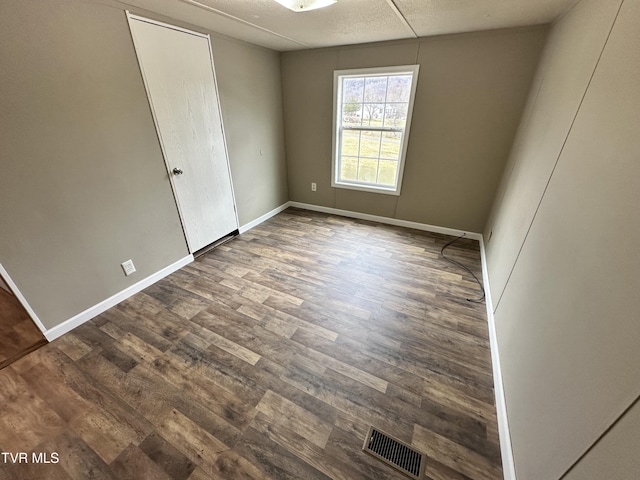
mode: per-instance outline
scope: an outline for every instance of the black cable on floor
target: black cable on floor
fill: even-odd
[[[477,277],[468,267],[461,263],[453,259],[446,256],[444,252],[446,248],[450,246],[465,236],[465,234],[463,234],[456,238],[455,238],[443,246],[440,253],[443,258],[449,262],[463,269],[472,275],[482,291],[482,296],[477,299],[471,299],[467,298],[466,300],[473,303],[481,303],[485,298],[485,291],[483,285]]]

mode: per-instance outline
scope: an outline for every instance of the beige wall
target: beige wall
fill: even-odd
[[[477,232],[484,227],[501,173],[508,156],[546,34],[544,27],[529,28],[437,37],[418,40],[283,53],[282,61],[285,121],[290,200]],[[333,70],[340,69],[409,64],[421,64],[401,196],[394,196],[331,188]],[[310,182],[317,182],[318,192],[311,192]]]
[[[550,33],[511,154],[500,185],[493,210],[484,232],[486,239],[491,238],[486,244],[494,308],[498,305],[512,268],[562,148],[612,25],[620,0],[595,1],[587,0],[579,3]]]
[[[282,105],[282,90],[279,53],[218,37],[211,37],[224,124],[240,225],[244,225],[288,201],[287,176]]]
[[[45,9],[38,0],[8,0],[0,3],[0,158],[2,173],[0,177],[0,261],[47,328],[53,327],[187,255],[187,249],[140,74],[122,4],[106,1],[50,0]],[[287,198],[282,137],[278,54],[217,37],[213,40],[221,97],[240,219],[244,223],[279,205]],[[239,147],[239,130],[252,133],[253,152]],[[138,271],[128,278],[123,275],[119,263],[132,258]],[[246,180],[264,168],[274,172],[262,177],[259,189]],[[259,90],[251,79],[258,75],[265,79]],[[230,81],[240,70],[246,73],[232,86]],[[266,95],[272,98],[255,105],[257,95]],[[255,117],[246,113],[255,108]],[[261,147],[264,155],[254,152]]]
[[[640,83],[640,63],[636,60],[640,45],[640,2],[625,0],[618,15],[621,0],[583,0],[553,27],[506,176],[487,231],[494,231],[487,249],[491,288],[496,278],[495,320],[517,479],[554,480],[560,478],[640,394],[640,321],[640,307],[633,301],[640,289],[640,271],[638,206],[640,202]],[[587,464],[606,452],[596,447],[584,460]],[[588,478],[574,474],[568,478]]]
[[[562,480],[627,480],[640,478],[640,461],[637,456],[640,449],[640,405],[636,403],[594,447]]]

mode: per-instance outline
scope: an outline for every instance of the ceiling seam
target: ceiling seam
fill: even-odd
[[[408,21],[397,5],[396,6],[395,0],[386,0],[388,5],[390,6],[396,15],[398,17],[408,30],[410,30],[414,38],[419,38],[419,36]]]
[[[237,17],[195,0],[181,0],[182,2],[207,10],[254,28],[278,37],[289,41],[297,44],[303,47],[307,48],[311,48],[310,45],[304,43],[289,37],[270,30]]]

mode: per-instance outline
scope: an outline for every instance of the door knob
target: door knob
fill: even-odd
[[[180,169],[176,167],[175,169],[174,167],[172,171],[174,175],[181,175],[183,174],[183,170]]]

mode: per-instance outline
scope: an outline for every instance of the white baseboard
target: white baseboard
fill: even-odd
[[[9,275],[5,268],[0,263],[0,274],[9,288],[13,294],[18,300],[26,310],[28,314],[43,334],[46,332],[46,329],[35,312],[29,304]]]
[[[193,261],[194,259],[193,255],[189,255],[168,266],[95,305],[52,328],[43,330],[43,332],[48,341],[52,341],[100,314],[165,277]]]
[[[291,202],[287,202],[270,211],[250,222],[244,225],[239,228],[239,233],[241,234],[253,228],[274,216],[283,211],[290,206]]]
[[[0,289],[5,290],[7,293],[12,294],[11,291],[8,286],[3,280],[1,276],[0,277]]]
[[[486,308],[488,321],[491,353],[496,407],[504,480],[516,480],[515,466],[509,428],[505,395],[501,371],[501,365],[499,356],[497,335],[488,275],[488,268],[486,258],[486,253],[483,239],[481,237],[480,242],[482,269]]]
[[[467,238],[478,240],[482,240],[482,235],[479,233],[460,230],[404,220],[344,210],[334,208],[296,202],[290,201],[288,206],[314,211],[365,220],[371,221],[414,229],[454,236],[460,236],[464,234]]]

